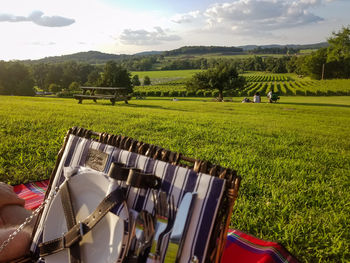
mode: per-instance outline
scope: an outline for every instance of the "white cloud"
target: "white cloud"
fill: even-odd
[[[28,16],[17,16],[9,14],[0,14],[0,22],[32,22],[36,24],[41,26],[52,27],[61,27],[68,26],[74,23],[76,21],[73,19],[67,18],[60,16],[44,16],[44,13],[41,11],[34,11]]]
[[[199,15],[201,15],[199,10],[195,11],[193,11],[188,13],[182,14],[176,14],[171,20],[172,22],[180,24],[183,23],[190,23],[194,21],[195,20],[201,16]]]
[[[236,31],[252,31],[250,30],[267,31],[277,29],[294,27],[318,22],[324,19],[308,11],[309,8],[320,4],[321,0],[302,0],[296,1],[268,0],[240,0],[230,3],[216,4],[210,7],[204,12],[208,25],[214,28],[219,26],[220,27],[232,28]]]
[[[122,44],[129,45],[155,45],[170,41],[177,41],[181,39],[180,36],[167,34],[161,27],[154,27],[155,31],[148,31],[143,29],[137,30],[125,29],[120,36],[120,40]]]
[[[179,24],[190,23],[199,25],[206,24],[201,30],[217,32],[232,32],[245,34],[249,34],[255,31],[255,34],[266,33],[272,30],[282,29],[314,24],[324,20],[325,19],[313,13],[313,9],[322,5],[339,0],[235,0],[235,1],[223,3],[214,3],[203,11],[195,11],[182,14],[178,14],[172,17],[171,21]]]

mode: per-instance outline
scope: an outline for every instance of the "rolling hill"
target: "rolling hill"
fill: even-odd
[[[191,54],[206,54],[219,53],[224,54],[226,53],[245,54],[245,52],[253,50],[259,48],[265,49],[270,48],[278,48],[283,49],[287,48],[300,49],[317,49],[328,46],[327,42],[305,45],[264,45],[260,46],[256,45],[248,45],[235,47],[213,46],[187,46],[172,50],[168,51],[148,51],[137,53],[132,55],[120,54],[110,54],[97,51],[93,51],[81,52],[67,55],[47,57],[41,59],[35,60],[28,60],[22,61],[28,63],[59,63],[67,61],[72,61],[83,62],[91,64],[103,64],[110,60],[117,61],[136,57],[145,56],[161,55],[168,56],[181,56]]]

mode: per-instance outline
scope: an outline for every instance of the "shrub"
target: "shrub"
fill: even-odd
[[[69,90],[63,90],[57,93],[57,97],[66,98],[73,98],[73,95],[77,93],[76,92]]]
[[[203,90],[199,90],[196,92],[196,96],[199,97],[203,97],[204,95],[204,94]]]
[[[147,96],[154,96],[155,95],[154,91],[147,91]]]
[[[151,81],[149,76],[145,76],[143,80],[143,85],[147,86],[150,85],[151,85]]]
[[[74,81],[69,85],[69,88],[68,89],[72,91],[74,91],[79,90],[80,86],[80,84],[78,82]]]
[[[247,92],[247,96],[253,96],[255,94],[255,90],[257,89],[252,89],[248,91]]]
[[[163,91],[162,93],[161,91],[161,96],[164,97],[168,97],[169,95],[169,91]]]
[[[307,96],[315,96],[316,95],[313,91],[307,90],[305,92],[306,97]]]
[[[297,89],[299,90],[296,90],[296,95],[301,96],[305,96],[305,91],[301,90]]]
[[[319,96],[326,96],[327,94],[327,92],[319,90],[316,90],[316,95]]]
[[[196,95],[197,94],[193,91],[187,91],[186,94],[187,97],[192,97]]]
[[[170,97],[175,97],[179,95],[178,91],[170,91],[169,94]]]
[[[60,91],[61,91],[61,87],[58,85],[54,83],[53,83],[49,85],[49,91],[52,92],[56,93]]]
[[[224,91],[223,92],[223,97],[226,97],[231,96],[232,92],[228,90]]]
[[[205,91],[204,94],[205,97],[211,97],[212,95],[212,91]]]
[[[227,90],[226,92],[226,96],[230,96],[231,97],[235,95],[235,91],[233,90]]]
[[[161,96],[161,91],[156,91],[155,90],[154,95],[158,97]]]
[[[218,97],[219,95],[219,91],[215,90],[213,92],[212,90],[212,95],[210,96],[214,97]]]

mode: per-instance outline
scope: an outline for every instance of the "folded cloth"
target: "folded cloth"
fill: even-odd
[[[295,263],[299,262],[296,258],[291,255],[283,246],[275,242],[265,241],[244,233],[238,230],[232,230],[230,229],[227,237],[226,246],[223,255],[222,259],[222,263],[238,262],[251,263],[255,262],[264,263]]]
[[[281,262],[288,263],[296,263],[299,261],[294,257],[280,244],[273,242],[261,240],[238,230],[234,230],[230,229],[228,234],[225,248],[222,259],[222,263],[240,262],[249,263],[255,262],[264,263],[277,263]],[[26,201],[25,206],[28,209],[35,209],[43,202],[46,190],[50,181],[45,180],[41,181],[24,184],[14,186],[14,191],[22,198]]]
[[[28,209],[33,210],[37,208],[43,202],[45,195],[49,182],[49,180],[45,180],[41,181],[24,184],[16,185],[15,184],[14,189],[15,193],[21,198],[25,200],[25,208]]]

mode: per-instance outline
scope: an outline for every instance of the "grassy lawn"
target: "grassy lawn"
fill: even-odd
[[[242,104],[239,98],[234,98],[234,102],[216,103],[204,98],[188,98],[175,102],[165,98],[158,98],[142,100],[131,100],[129,105],[118,103],[113,107],[108,101],[95,103],[86,101],[80,106],[72,99],[0,96],[0,180],[12,183],[18,183],[47,178],[53,168],[56,155],[61,145],[66,131],[73,126],[81,126],[93,130],[126,135],[141,141],[155,144],[190,157],[196,157],[236,169],[243,178],[239,196],[232,219],[232,227],[261,238],[280,242],[303,262],[347,262],[350,257],[350,177],[350,97],[281,97],[280,103]]]

